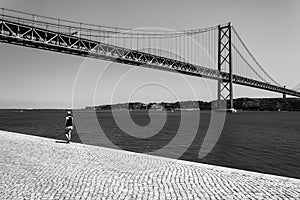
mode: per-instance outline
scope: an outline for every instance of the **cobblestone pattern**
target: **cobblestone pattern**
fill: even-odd
[[[55,140],[0,131],[0,199],[41,199],[45,200],[58,199],[86,199],[90,200],[97,199],[300,199],[300,181],[290,181],[286,179],[274,179],[260,176],[256,176],[237,170],[232,171],[222,170],[218,168],[204,166],[204,165],[149,156],[98,147],[72,143],[68,144],[60,143]]]

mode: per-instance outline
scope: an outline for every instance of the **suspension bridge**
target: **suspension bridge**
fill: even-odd
[[[131,29],[103,26],[66,20],[43,16],[2,8],[0,18],[0,42],[45,50],[58,52],[97,59],[106,60],[114,62],[179,73],[187,75],[217,80],[218,84],[217,92],[218,102],[229,102],[229,108],[233,108],[233,84],[241,85],[284,94],[294,96],[300,98],[299,85],[292,89],[289,89],[275,81],[264,69],[249,50],[236,30],[230,23],[206,28],[187,30],[145,29]]]
[[[292,89],[292,90],[296,91],[300,91],[300,82],[299,84]]]

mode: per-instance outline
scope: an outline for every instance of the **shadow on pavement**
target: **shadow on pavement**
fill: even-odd
[[[67,141],[55,141],[55,143],[63,143],[67,144]]]

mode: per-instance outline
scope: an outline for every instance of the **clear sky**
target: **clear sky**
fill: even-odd
[[[66,0],[0,0],[0,7],[17,10],[65,19],[90,23],[128,28],[153,27],[159,27],[171,29],[192,29],[213,26],[231,21],[248,47],[267,72],[278,82],[292,88],[300,82],[298,77],[300,73],[300,12],[300,1],[296,0],[202,0],[181,1],[177,0],[96,0],[92,1]],[[97,65],[96,73],[91,73],[90,77],[98,80],[99,76],[110,63],[106,61],[89,61],[79,57],[0,43],[0,108],[71,108],[73,91],[76,75],[81,66],[88,66],[92,63]],[[84,95],[88,90],[95,91],[95,104],[109,104],[113,95],[113,102],[124,102],[128,100],[149,102],[154,101],[169,101],[195,99],[210,101],[216,97],[215,82],[199,78],[183,77],[175,74],[146,69],[135,69],[131,66],[112,64],[104,74],[96,85],[88,80],[80,80],[81,94],[77,94],[77,107],[94,104]],[[280,97],[280,94],[239,86],[234,86],[234,97]],[[119,79],[120,84],[114,88]],[[125,76],[124,72],[131,70]]]

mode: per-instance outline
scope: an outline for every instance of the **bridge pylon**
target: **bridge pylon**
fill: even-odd
[[[218,80],[217,96],[218,104],[218,108],[221,109],[222,107],[222,103],[225,103],[227,109],[233,109],[233,83],[232,62],[231,37],[231,23],[226,24],[228,25],[222,25],[224,26],[219,25],[218,28],[218,70],[221,75],[223,71],[224,72],[227,73],[228,77],[227,77],[222,80]]]
[[[285,101],[286,97],[286,93],[283,93],[283,98]],[[286,86],[283,87],[286,88]]]

